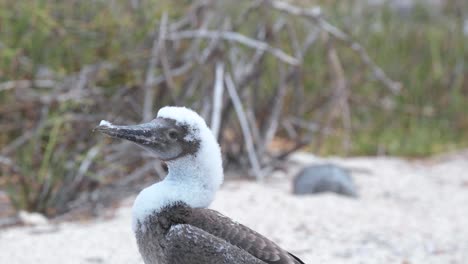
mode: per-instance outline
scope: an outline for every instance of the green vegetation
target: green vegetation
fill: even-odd
[[[373,76],[361,74],[366,70],[354,53],[338,44],[338,49],[351,88],[356,97],[351,97],[352,120],[353,126],[351,155],[372,155],[381,151],[392,155],[423,156],[468,146],[468,118],[466,114],[468,107],[467,63],[468,59],[468,37],[463,34],[463,18],[450,6],[436,14],[431,9],[420,6],[409,16],[404,16],[387,8],[363,10],[359,12],[353,9],[355,1],[323,1],[325,13],[338,27],[344,28],[367,49],[371,56],[393,79],[398,80],[403,84],[403,91],[395,98],[389,98],[390,109],[382,109],[382,84],[371,80]],[[60,4],[52,1],[17,2],[0,0],[0,81],[30,79],[40,66],[45,66],[64,76],[80,70],[83,66],[103,61],[112,61],[120,67],[103,85],[110,87],[119,83],[128,85],[142,76],[142,71],[125,71],[128,65],[134,64],[149,51],[141,48],[142,43],[148,40],[148,36],[163,10],[169,10],[173,16],[177,16],[176,10],[183,12],[186,3],[182,1],[143,1],[139,8],[133,10],[127,2],[115,3],[110,7],[104,1],[82,2],[64,1]],[[310,73],[305,81],[310,98],[320,98],[328,94],[330,83],[324,45],[316,45],[307,57],[306,68]],[[341,153],[340,132],[338,128],[319,151],[323,154]],[[8,100],[10,95],[0,95],[0,100]],[[3,143],[12,138],[1,136]]]
[[[322,1],[322,5],[327,18],[364,46],[371,57],[393,79],[401,82],[403,89],[398,95],[391,95],[372,75],[356,54],[345,45],[335,43],[351,93],[350,97],[351,119],[350,147],[345,153],[342,142],[346,134],[339,118],[332,124],[333,128],[319,148],[313,144],[310,149],[321,154],[375,155],[380,154],[411,156],[423,156],[468,147],[468,37],[463,31],[468,5],[456,0],[439,11],[419,5],[410,15],[401,14],[388,8],[356,8],[356,1]],[[0,0],[0,84],[13,80],[33,80],[44,69],[60,78],[79,73],[85,66],[103,62],[112,62],[113,70],[101,70],[95,84],[106,97],[116,96],[120,87],[127,87],[125,93],[135,92],[131,87],[142,85],[153,31],[163,11],[168,11],[171,20],[184,13],[190,1],[140,1],[140,6],[132,7],[130,1],[63,1],[18,1]],[[0,151],[15,139],[25,135],[31,130],[40,130],[14,151],[14,166],[0,170],[5,175],[12,175],[11,179],[0,178],[0,186],[7,182],[11,194],[18,207],[42,211],[48,214],[55,214],[57,210],[64,210],[64,202],[77,197],[70,190],[70,195],[59,190],[72,183],[77,171],[96,139],[89,137],[89,127],[85,128],[71,121],[70,112],[82,118],[102,118],[106,111],[94,101],[85,99],[79,102],[59,100],[43,113],[40,100],[18,104],[26,95],[20,90],[0,90]],[[304,80],[307,99],[311,103],[310,119],[321,120],[323,103],[332,96],[332,78],[327,61],[326,40],[319,38],[306,57],[304,68],[307,73]],[[261,17],[256,15],[238,29],[242,32],[251,32],[248,23],[256,24]],[[78,137],[71,139],[60,136],[81,129],[87,130]],[[276,77],[265,79],[261,87],[266,90],[271,89]],[[125,111],[127,119],[137,120],[140,113]],[[238,12],[239,6],[226,6],[224,12]],[[103,157],[96,155],[96,161],[103,166]],[[39,90],[38,95],[47,94],[47,89]],[[305,33],[304,29],[298,26],[297,33]],[[178,85],[184,81],[176,78],[174,82]],[[85,176],[96,177],[91,170]],[[263,74],[276,72],[267,68]],[[40,118],[43,122],[41,127],[36,127]],[[62,204],[57,206],[58,195]],[[285,36],[282,42],[289,42]]]
[[[345,59],[343,63],[352,91],[362,97],[351,101],[351,105],[353,128],[351,153],[357,155],[371,155],[381,152],[392,155],[415,156],[425,156],[468,146],[468,36],[462,32],[464,19],[461,14],[468,9],[468,5],[462,1],[439,11],[422,6],[417,6],[410,17],[386,9],[380,10],[366,10],[357,15],[352,15],[352,1],[348,1],[349,5],[343,4],[339,10],[328,9],[327,14],[331,14],[334,22],[340,27],[345,28],[366,47],[371,56],[393,79],[398,80],[403,84],[403,91],[391,101],[386,100],[379,83],[369,81],[373,77],[360,75],[362,65],[356,64],[355,55],[349,54],[342,54]],[[321,87],[325,84],[326,69],[315,68],[319,74],[312,76],[307,87]],[[325,153],[335,153],[339,147],[330,139],[325,149]],[[316,49],[316,54],[310,54],[309,61],[314,61],[323,51]],[[390,105],[382,107],[387,101]],[[343,49],[342,53],[350,53]]]

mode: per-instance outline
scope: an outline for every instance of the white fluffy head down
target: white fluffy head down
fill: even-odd
[[[206,124],[205,120],[195,112],[189,108],[183,107],[168,106],[161,108],[158,112],[157,117],[167,118],[175,120],[177,124],[182,125],[188,125],[191,133],[186,138],[186,140],[194,140],[196,136],[200,138],[203,137],[208,138],[212,136],[212,132],[211,131]],[[205,133],[199,133],[203,131]],[[212,138],[216,141],[214,137]]]
[[[135,231],[139,223],[143,224],[148,216],[159,211],[163,207],[170,205],[176,202],[181,201],[194,208],[204,208],[209,206],[223,181],[222,157],[219,145],[213,134],[202,117],[192,110],[184,107],[179,107],[167,106],[159,110],[157,117],[175,120],[177,125],[184,125],[188,126],[189,133],[184,139],[188,141],[198,140],[200,143],[198,151],[192,155],[187,155],[177,159],[167,162],[169,171],[167,177],[162,181],[142,190],[136,199],[133,208],[133,227]]]

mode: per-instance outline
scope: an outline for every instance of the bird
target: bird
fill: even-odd
[[[221,150],[215,137],[203,118],[190,108],[175,106],[166,106],[158,110],[156,118],[146,123],[134,125],[115,125],[103,119],[95,129],[111,137],[130,141],[150,152],[167,165],[168,173],[164,179],[145,188],[137,195],[132,208],[132,228],[135,235],[139,251],[145,264],[305,264],[300,259],[264,236],[218,212],[208,208],[224,180]]]

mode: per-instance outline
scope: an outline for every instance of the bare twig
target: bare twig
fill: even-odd
[[[168,39],[173,40],[178,40],[188,38],[215,38],[220,37],[225,40],[238,42],[249,47],[268,52],[282,61],[288,64],[295,65],[299,64],[299,60],[287,54],[283,50],[272,47],[266,43],[258,40],[253,39],[239,33],[230,31],[222,31],[222,32],[206,30],[186,30],[188,31],[171,32],[167,37]]]
[[[5,156],[1,156],[0,154],[0,164],[6,165],[7,166],[11,166],[13,163],[11,159]]]
[[[366,66],[371,70],[374,77],[383,84],[388,89],[395,94],[399,93],[401,89],[401,84],[390,79],[385,73],[370,57],[365,49],[357,42],[353,40],[345,33],[339,29],[330,24],[329,22],[322,18],[318,20],[320,26],[336,38],[344,42],[361,57],[361,59]]]
[[[302,16],[312,20],[314,22],[323,30],[344,43],[358,54],[365,65],[372,70],[373,76],[383,84],[389,90],[394,93],[398,93],[401,89],[401,84],[390,79],[385,73],[370,57],[365,49],[359,43],[355,41],[343,31],[333,25],[323,18],[320,7],[315,7],[306,9],[292,5],[283,1],[274,0],[269,2],[272,7],[282,12],[285,12],[297,16]]]
[[[171,98],[171,100],[177,104],[176,100],[177,100],[173,93],[174,92],[176,88],[172,77],[171,70],[167,53],[165,42],[165,38],[167,31],[167,23],[168,17],[167,12],[164,12],[161,19],[159,38],[162,39],[159,51],[160,56],[160,60],[162,67],[165,80],[168,86],[168,92]]]
[[[332,100],[336,101],[336,106],[332,106],[330,113],[337,113],[337,111],[341,110],[341,116],[345,132],[345,136],[343,138],[343,147],[346,153],[349,151],[350,146],[351,142],[350,143],[351,124],[350,109],[348,101],[349,99],[349,89],[344,71],[337,53],[332,43],[330,43],[328,51],[328,55],[330,67],[331,71],[334,76],[335,84],[334,98]],[[331,118],[335,118],[332,115]],[[327,121],[327,127],[329,124]]]
[[[200,60],[199,57],[199,51],[201,44],[203,40],[202,38],[195,38],[192,42],[189,49],[188,50],[187,55],[193,59],[196,60],[194,59]],[[204,16],[200,26],[198,30],[206,30],[209,26],[214,17],[214,15],[211,11]]]
[[[284,12],[297,16],[303,16],[309,18],[317,19],[321,17],[322,13],[320,7],[316,6],[309,8],[304,8],[295,6],[284,1],[274,0],[272,1],[268,1],[269,4],[274,8],[282,12]]]
[[[183,92],[179,95],[180,99],[180,101],[186,101],[186,100],[194,95],[197,88],[201,81],[202,81],[203,77],[202,75],[197,72],[199,71],[193,71],[190,78],[187,79],[186,83],[187,84],[183,86],[186,87]]]
[[[297,117],[291,116],[286,119],[288,124],[289,122],[290,124],[298,127],[299,128],[304,129],[311,132],[317,132],[319,128],[319,125],[315,122],[305,120],[303,117]]]
[[[212,53],[218,49],[221,49],[220,45],[221,39],[221,34],[218,34],[218,36],[214,38],[211,39],[209,44],[208,45],[203,51],[201,55],[200,62],[201,63],[205,63],[208,59]],[[218,32],[220,32],[229,28],[229,24],[227,20],[225,20],[225,22],[219,30]]]
[[[288,119],[286,119],[281,123],[283,127],[286,131],[286,134],[287,132],[289,138],[296,138],[298,135],[294,127]]]
[[[91,66],[84,66],[81,70],[78,76],[78,80],[77,80],[75,85],[75,89],[80,91],[84,89],[87,84],[89,80],[89,76],[93,71],[93,67]]]
[[[260,156],[263,156],[269,144],[270,144],[276,133],[281,114],[286,93],[287,85],[286,74],[283,69],[280,69],[280,80],[277,87],[277,91],[274,97],[274,102],[270,116],[267,129],[265,133],[263,142],[261,145],[261,149]]]
[[[39,119],[38,125],[32,130],[30,130],[26,132],[14,140],[8,145],[1,149],[0,152],[3,155],[8,155],[16,149],[20,147],[33,137],[37,135],[46,125],[45,121],[42,117],[40,121]]]
[[[320,33],[320,29],[318,28],[313,28],[315,29],[311,30],[307,36],[306,40],[305,40],[302,48],[300,51],[301,57],[304,57],[307,52],[309,49],[316,41],[317,40]]]
[[[184,74],[191,70],[193,67],[194,63],[190,61],[184,64],[179,67],[171,69],[166,74],[155,77],[150,84],[152,86],[156,86],[166,81],[167,77],[171,77],[171,78],[179,76]]]
[[[77,172],[76,176],[74,177],[73,184],[79,184],[79,183],[83,178],[89,169],[92,164],[92,163],[99,152],[101,148],[101,145],[97,145],[93,147],[92,147],[87,153],[85,157],[81,163]]]
[[[252,131],[252,133],[253,141],[257,143],[257,144],[261,144],[262,141],[261,140],[259,126],[258,128],[257,122],[254,115],[253,110],[252,108],[248,108],[246,112],[247,119],[248,119],[250,127]]]
[[[263,174],[262,174],[258,158],[255,151],[250,130],[248,123],[241,101],[239,97],[234,83],[230,74],[226,74],[225,79],[227,89],[230,96],[236,112],[244,137],[249,159],[252,167],[253,172],[258,181],[263,179]]]
[[[153,106],[155,91],[153,85],[155,77],[154,78],[154,73],[158,59],[158,56],[162,43],[165,40],[161,37],[164,33],[163,27],[165,28],[167,21],[167,15],[168,14],[164,13],[161,19],[159,31],[158,35],[156,29],[154,33],[154,38],[153,45],[151,51],[147,69],[145,81],[143,86],[145,93],[143,105],[143,121],[149,121],[153,116]]]
[[[222,102],[224,86],[223,84],[224,74],[224,63],[218,62],[216,65],[216,69],[214,89],[213,102],[213,106],[211,120],[211,129],[216,138],[218,138],[219,131],[221,118]]]
[[[21,89],[31,88],[33,85],[40,88],[45,88],[56,87],[58,83],[54,80],[34,80],[36,81],[28,80],[15,80],[13,81],[9,81],[1,83],[0,84],[0,92],[9,90],[14,89],[16,88]]]
[[[289,38],[294,51],[295,51],[295,57],[300,59],[302,62],[304,53],[302,53],[298,38],[298,36],[296,30],[290,23],[286,23],[285,27],[289,35]]]
[[[257,9],[263,4],[264,0],[253,0],[249,5],[239,16],[236,20],[234,24],[234,29],[236,29],[243,23],[247,20],[249,16],[253,11]]]

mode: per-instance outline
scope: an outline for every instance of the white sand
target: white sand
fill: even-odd
[[[262,233],[297,255],[307,263],[438,263],[463,264],[468,262],[468,159],[464,156],[436,162],[410,162],[398,159],[378,158],[327,159],[355,170],[353,174],[361,196],[357,201],[328,194],[306,197],[296,197],[289,194],[290,180],[278,174],[264,184],[248,182],[229,182],[224,185],[212,207]],[[142,262],[137,250],[131,229],[130,199],[123,203],[116,216],[110,220],[97,220],[86,223],[66,223],[55,227],[47,226],[39,228],[25,227],[0,231],[0,263],[110,263],[117,264]],[[303,154],[296,154],[294,160],[308,162],[317,159]],[[290,173],[297,171],[295,166]]]

